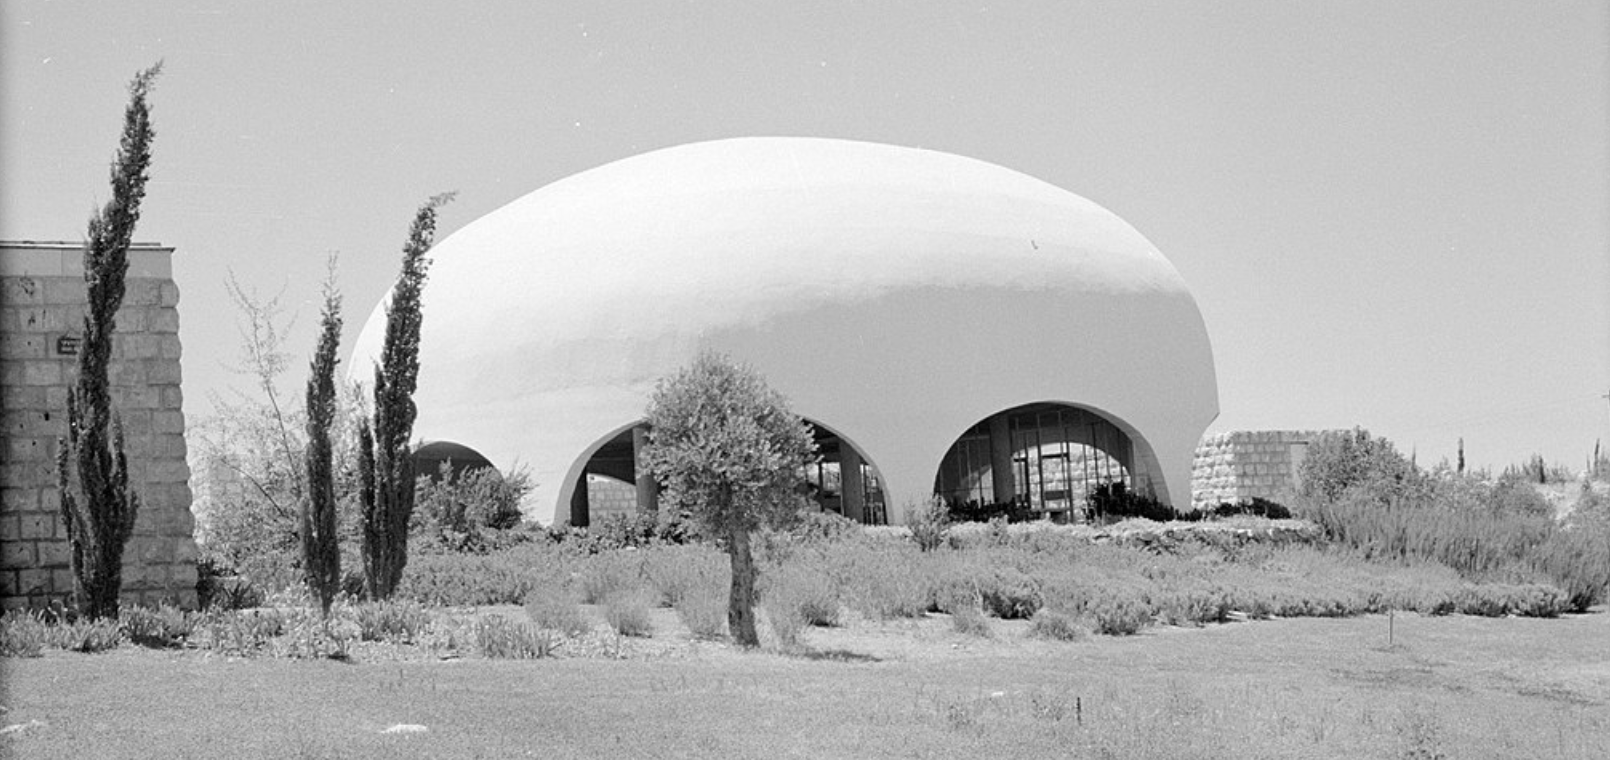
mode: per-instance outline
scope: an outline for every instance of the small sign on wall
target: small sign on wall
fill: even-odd
[[[61,335],[56,342],[56,354],[60,356],[73,356],[78,354],[82,340],[81,336],[71,335]]]

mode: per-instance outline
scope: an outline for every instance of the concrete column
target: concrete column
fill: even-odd
[[[643,462],[647,442],[647,427],[637,426],[632,431],[634,477],[636,488],[636,503],[639,514],[656,514],[659,485]]]
[[[997,414],[989,419],[989,436],[992,477],[992,485],[997,503],[1004,503],[1009,501],[1015,496],[1016,488],[1014,468],[1012,458],[1012,444],[1007,415]]]
[[[848,443],[841,440],[839,446],[839,457],[841,477],[841,502],[844,516],[858,523],[866,522],[864,483],[861,470],[862,460],[860,456]]]
[[[586,471],[579,475],[570,503],[570,519],[569,524],[573,527],[589,527],[589,498]]]

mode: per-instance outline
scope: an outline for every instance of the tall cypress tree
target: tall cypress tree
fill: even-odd
[[[159,63],[137,74],[131,82],[119,149],[111,170],[112,198],[90,218],[84,250],[84,276],[87,288],[87,302],[76,382],[67,395],[68,433],[58,446],[57,465],[63,522],[68,536],[75,604],[80,612],[94,619],[118,616],[123,552],[134,528],[140,501],[130,488],[121,419],[111,411],[109,369],[116,315],[124,298],[129,249],[145,192],[153,136],[147,95],[161,67]]]
[[[319,600],[323,614],[327,619],[335,595],[339,589],[341,576],[332,462],[333,456],[330,433],[336,415],[336,391],[334,378],[342,324],[340,295],[335,291],[333,278],[325,286],[320,338],[311,364],[306,396],[307,419],[306,428],[308,439],[306,453],[307,496],[301,503],[301,540],[306,580],[310,589]]]
[[[433,242],[438,209],[453,198],[452,192],[434,196],[416,212],[403,253],[402,268],[386,309],[387,320],[381,359],[375,370],[373,427],[365,423],[360,429],[360,464],[370,466],[362,477],[364,543],[363,552],[366,588],[372,599],[390,598],[401,578],[406,561],[408,527],[414,504],[414,473],[408,447],[417,411],[411,397],[417,385],[419,340],[422,322],[421,295],[430,259],[425,257]]]

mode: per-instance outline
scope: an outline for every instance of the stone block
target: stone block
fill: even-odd
[[[9,461],[16,462],[34,461],[44,459],[53,459],[54,453],[53,448],[50,444],[51,439],[39,437],[7,437],[4,450]]]
[[[17,595],[22,596],[29,596],[37,594],[48,594],[52,592],[50,571],[45,569],[33,568],[18,571],[16,575]]]
[[[108,375],[111,385],[115,387],[132,388],[146,385],[147,381],[145,364],[139,361],[123,360],[112,363],[108,370]]]
[[[11,542],[21,539],[20,519],[17,514],[0,514],[0,541]]]
[[[36,567],[35,541],[8,540],[0,544],[0,567],[13,569]],[[15,518],[7,516],[7,521],[16,526]]]
[[[80,277],[43,277],[38,279],[43,286],[43,303],[47,305],[82,305],[87,303],[87,291],[85,281]]]
[[[177,360],[181,358],[182,352],[181,342],[177,334],[165,334],[159,336],[160,340],[159,351],[159,357],[163,359]]]
[[[8,571],[0,571],[0,597],[7,597],[19,595],[17,575],[17,571],[6,570]]]
[[[54,360],[42,359],[31,359],[33,360],[8,361],[7,364],[13,364],[21,367],[21,385],[32,386],[54,386],[63,384],[64,374],[60,363]]]
[[[0,360],[10,361],[32,359],[44,359],[47,355],[47,337],[42,334],[32,333],[0,334]]]
[[[136,385],[132,386],[119,383],[111,389],[114,406],[124,409],[154,409],[161,408],[160,402],[161,396],[159,389],[148,385]]]
[[[151,412],[151,432],[160,434],[167,433],[177,433],[177,435],[185,435],[185,412],[176,411],[159,407],[158,411]]]
[[[18,515],[20,537],[24,539],[43,539],[52,540],[58,537],[57,529],[58,514],[50,512],[26,512]]]
[[[0,489],[0,507],[8,514],[14,514],[39,509],[38,489],[33,487],[19,486],[6,486]]]
[[[75,582],[72,573],[70,569],[51,569],[50,576],[51,592],[57,594],[68,594],[72,593]]]
[[[0,403],[4,404],[4,411],[35,410],[46,408],[47,389],[41,387],[16,385],[7,385],[0,389]]]
[[[172,307],[177,306],[180,296],[180,292],[176,284],[170,281],[161,282],[159,302],[161,306],[168,307]]]
[[[10,306],[19,306],[40,304],[44,302],[44,287],[39,278],[29,277],[4,276],[0,278],[0,302]]]
[[[123,349],[123,356],[128,359],[150,359],[158,356],[160,343],[159,335],[143,334],[124,334],[120,336]]]
[[[37,542],[36,546],[38,566],[43,567],[69,567],[71,562],[70,545],[67,540],[43,540]]]
[[[146,481],[153,483],[186,483],[189,479],[189,469],[187,463],[181,459],[152,462],[147,472]]]
[[[153,385],[165,386],[178,385],[182,382],[182,366],[178,361],[155,359],[146,362],[146,372],[147,382]]]
[[[161,296],[161,280],[142,278],[136,279],[132,278],[126,281],[124,304],[136,306],[155,306],[160,304]]]
[[[177,335],[179,331],[179,315],[176,310],[168,308],[153,310],[149,318],[147,328],[151,333],[161,335]]]
[[[178,410],[183,408],[183,394],[180,386],[165,386],[159,388],[160,403],[158,408],[170,410]]]

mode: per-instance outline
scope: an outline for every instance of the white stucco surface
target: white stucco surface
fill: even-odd
[[[747,138],[684,145],[624,159],[545,186],[470,224],[438,243],[425,292],[416,437],[469,444],[501,467],[526,463],[538,482],[531,515],[546,523],[567,499],[587,449],[641,416],[654,383],[707,346],[753,364],[806,415],[848,438],[881,470],[895,521],[906,502],[926,497],[943,453],[963,430],[992,413],[1027,402],[1058,401],[1100,410],[1150,447],[1175,503],[1188,505],[1191,452],[1218,407],[1212,355],[1200,313],[1176,270],[1141,234],[1101,206],[1032,177],[987,163],[937,152],[857,142],[799,138]],[[356,342],[349,371],[366,380],[380,348],[385,313],[378,304]]]

